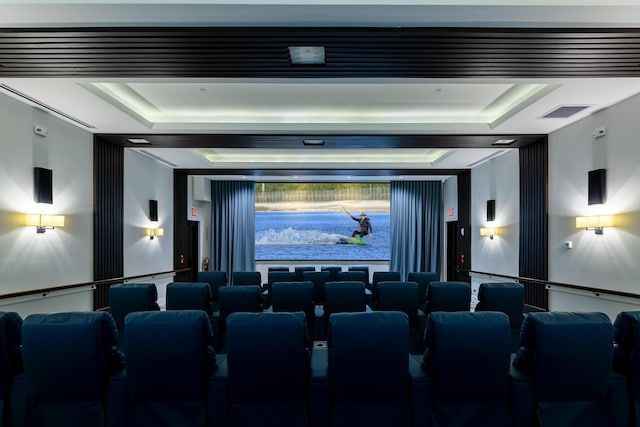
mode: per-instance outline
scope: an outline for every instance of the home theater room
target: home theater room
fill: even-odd
[[[77,427],[172,426],[243,427],[640,426],[640,266],[635,256],[640,251],[640,5],[636,0],[398,0],[202,0],[0,1],[0,383],[0,427]]]

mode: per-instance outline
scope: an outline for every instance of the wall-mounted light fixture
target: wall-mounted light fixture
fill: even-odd
[[[596,216],[576,217],[576,228],[583,228],[587,230],[594,230],[595,234],[602,235],[604,227],[613,227],[614,225],[615,219],[614,215],[600,215]]]
[[[494,236],[498,234],[498,228],[496,227],[483,227],[481,228],[480,229],[480,235],[484,237],[489,237],[492,241],[494,237]]]
[[[44,233],[46,229],[54,229],[57,227],[64,227],[65,219],[64,215],[53,215],[31,214],[27,214],[25,220],[25,225],[30,226],[35,226],[37,233]]]
[[[164,235],[164,230],[161,228],[145,228],[145,235],[150,237],[151,241],[152,240],[157,236],[159,237]]]

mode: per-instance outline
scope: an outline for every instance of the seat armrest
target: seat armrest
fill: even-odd
[[[531,376],[524,373],[511,366],[510,371],[511,397],[511,408],[513,419],[513,427],[532,427],[534,424],[535,412],[534,410],[533,385]],[[511,356],[513,360],[514,355]]]
[[[24,372],[14,375],[11,381],[11,393],[9,405],[9,426],[26,426],[26,419],[28,403],[28,396],[27,381]],[[5,413],[7,410],[5,407]]]
[[[324,310],[322,305],[315,305],[314,310],[314,317],[315,315],[314,323],[313,340],[325,340],[324,321]]]
[[[629,425],[630,401],[627,384],[627,380],[626,376],[618,372],[612,370],[609,376],[607,398],[609,407],[609,412],[612,416],[610,425],[613,427],[623,427]]]
[[[412,427],[416,427],[420,426],[429,427],[432,425],[432,407],[431,384],[431,379],[421,368],[420,363],[416,357],[409,355],[409,365],[410,395],[409,399],[412,422]]]
[[[329,407],[328,360],[328,349],[326,348],[314,348],[311,353],[311,366],[309,390],[309,409],[311,417],[311,427],[329,427]]]
[[[107,427],[115,427],[127,425],[128,409],[128,399],[127,380],[126,369],[122,369],[109,378],[108,387],[107,423]]]
[[[210,376],[208,380],[208,384],[207,421],[208,427],[227,426],[228,410],[229,406],[227,389],[228,383],[228,367],[226,355],[216,355],[217,368]]]

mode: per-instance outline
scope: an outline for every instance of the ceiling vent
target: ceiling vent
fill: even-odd
[[[590,107],[591,106],[585,105],[576,105],[574,106],[562,106],[555,109],[545,114],[540,118],[567,118]]]

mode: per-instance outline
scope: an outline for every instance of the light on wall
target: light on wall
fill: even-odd
[[[53,215],[31,214],[27,214],[25,220],[25,225],[30,226],[35,226],[37,233],[44,233],[46,229],[54,229],[57,227],[64,227],[65,219],[64,215]]]
[[[151,241],[152,240],[157,236],[159,237],[164,235],[164,230],[161,228],[146,228],[145,231],[145,235],[150,237]]]
[[[596,216],[576,217],[576,228],[583,228],[587,230],[594,230],[595,234],[602,235],[604,227],[613,227],[614,225],[615,219],[614,215],[600,215]]]
[[[496,227],[484,227],[480,228],[480,235],[484,237],[488,237],[493,240],[494,236],[498,234],[498,228]]]

